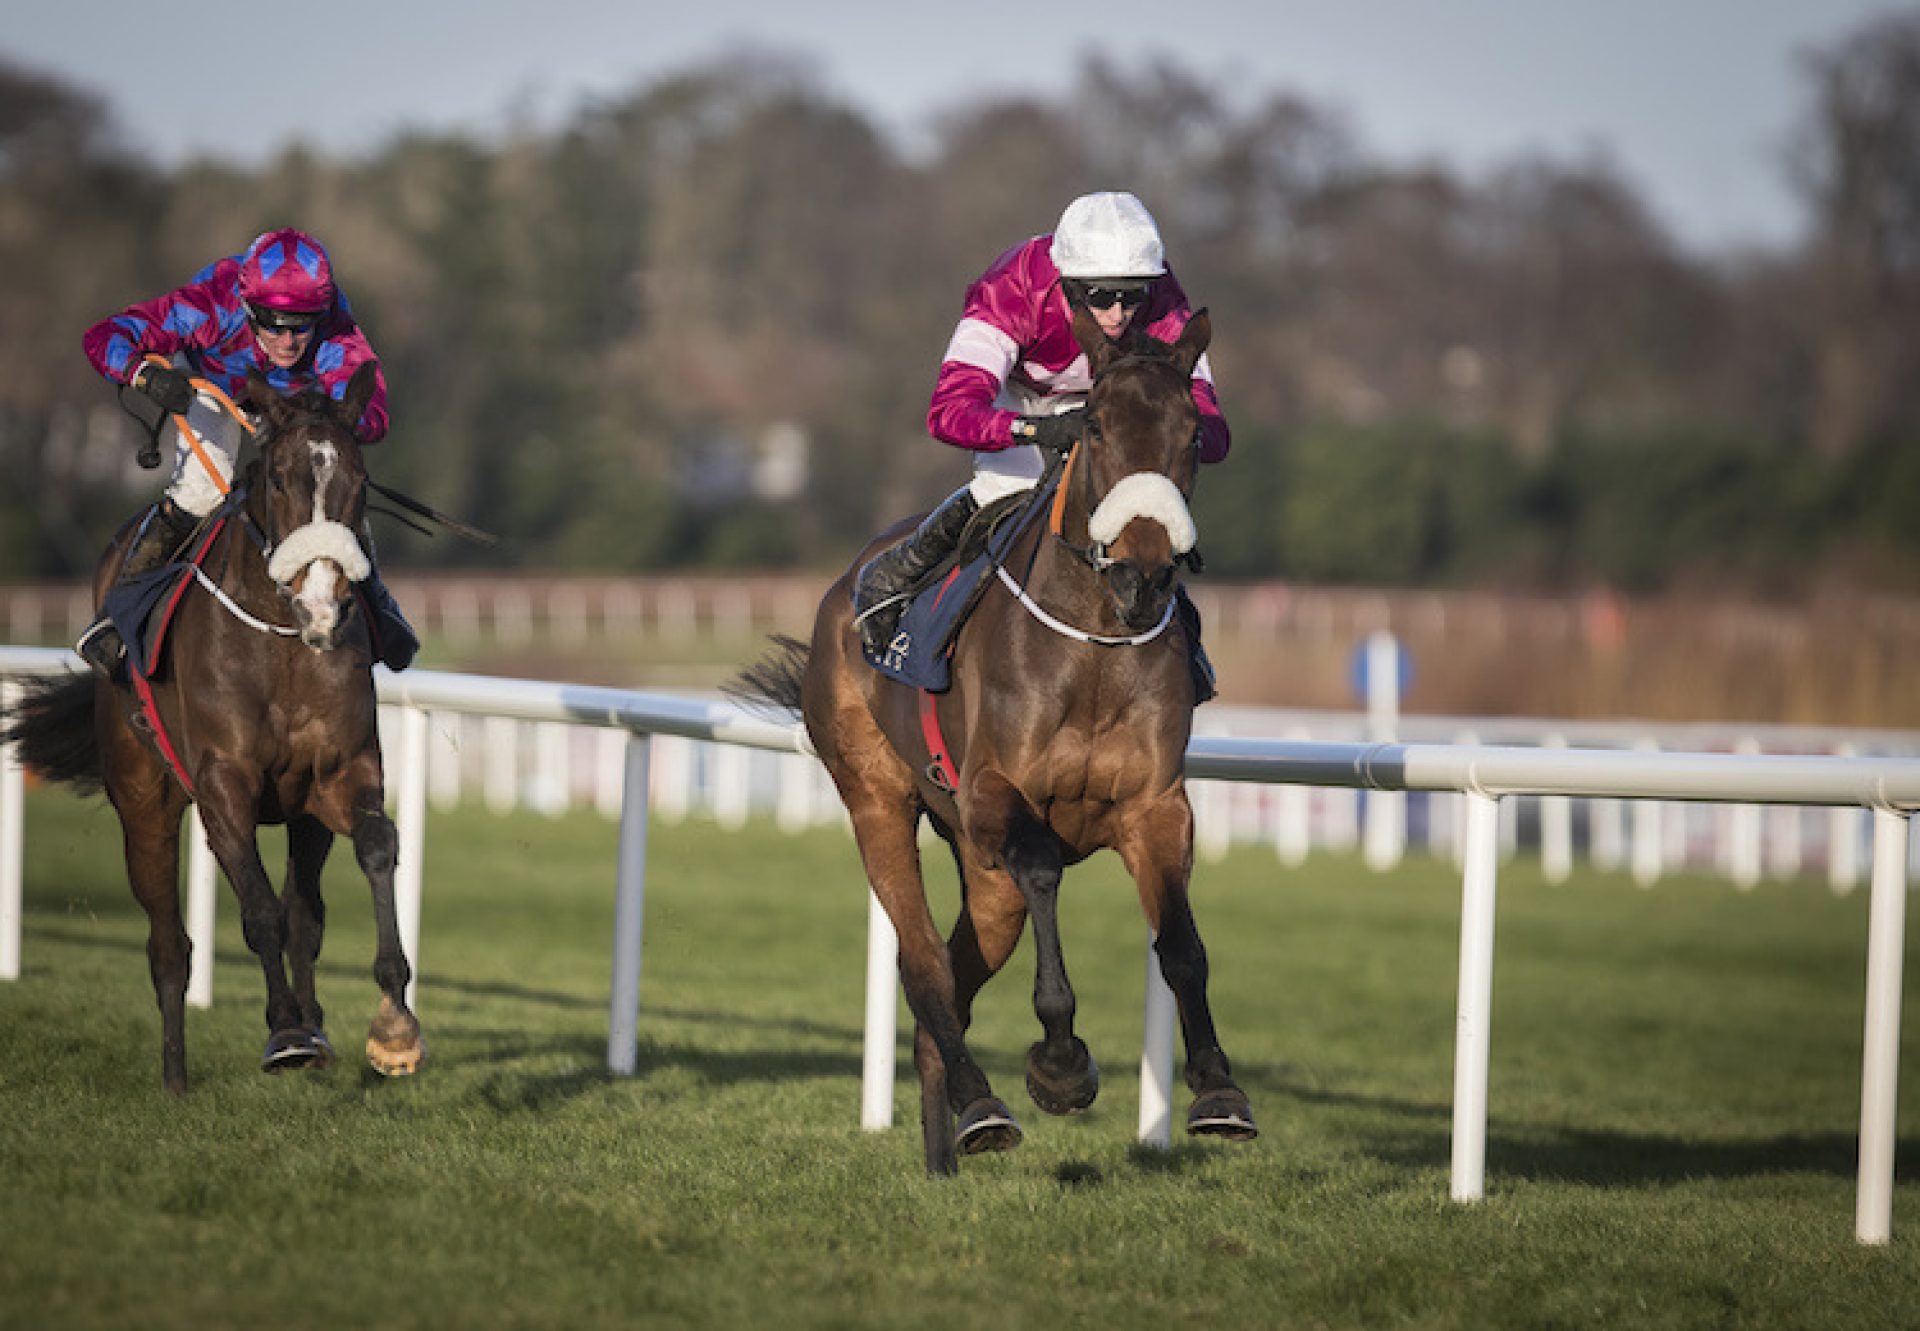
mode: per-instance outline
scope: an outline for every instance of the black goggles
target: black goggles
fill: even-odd
[[[311,332],[322,319],[322,311],[285,311],[250,303],[246,307],[249,320],[259,332],[274,333],[301,334]]]
[[[1132,309],[1144,304],[1149,294],[1147,286],[1112,287],[1096,285],[1084,285],[1082,289],[1082,298],[1089,308],[1095,310],[1105,310],[1117,304],[1124,309]]]

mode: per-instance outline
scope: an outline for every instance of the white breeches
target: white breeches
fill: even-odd
[[[1040,448],[1030,443],[995,452],[977,452],[974,456],[974,474],[968,486],[976,502],[983,507],[999,498],[1032,489],[1046,473],[1048,458]],[[1003,386],[994,406],[1024,415],[1057,414],[1085,406],[1085,394],[1044,396],[1030,392],[1010,382]]]
[[[162,431],[162,445],[171,444],[174,451],[173,471],[166,494],[178,507],[200,518],[212,512],[224,497],[223,485],[230,485],[234,470],[234,460],[244,436],[242,428],[223,408],[198,395],[186,416],[190,426],[200,437],[200,451],[219,472],[220,484],[216,484],[199,456],[169,417]]]

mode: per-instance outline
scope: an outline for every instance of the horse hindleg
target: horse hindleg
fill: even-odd
[[[1155,931],[1154,948],[1163,975],[1175,997],[1187,1053],[1186,1080],[1195,1097],[1189,1109],[1187,1131],[1194,1135],[1212,1135],[1234,1140],[1252,1140],[1258,1133],[1247,1097],[1233,1080],[1230,1062],[1219,1044],[1207,995],[1208,959],[1189,904],[1193,815],[1182,788],[1156,803],[1144,816],[1130,821],[1126,837],[1117,849],[1135,879],[1150,926]]]
[[[185,996],[189,981],[192,946],[181,916],[179,893],[179,842],[186,797],[153,756],[126,735],[102,736],[106,789],[122,824],[124,859],[131,889],[148,917],[149,933],[147,948],[151,979],[162,1020],[162,1068],[164,1089],[178,1096],[187,1088],[185,1045]]]
[[[301,1024],[301,1011],[288,979],[285,957],[286,923],[283,907],[274,893],[257,845],[255,816],[260,778],[234,765],[208,763],[199,775],[199,804],[209,843],[240,904],[244,938],[260,961],[267,992],[265,1015],[270,1034],[262,1059],[262,1070],[272,1072],[289,1063],[298,1065],[313,1061],[316,1054]]]
[[[1033,1005],[1044,1036],[1028,1050],[1026,1082],[1031,1099],[1045,1112],[1058,1116],[1081,1112],[1092,1104],[1099,1090],[1099,1071],[1085,1044],[1073,1033],[1077,1004],[1065,967],[1057,910],[1063,863],[1058,843],[1050,831],[1029,814],[1020,795],[996,773],[984,773],[974,781],[968,802],[968,853],[982,879],[1011,879],[1032,919],[1036,959]]]
[[[377,937],[374,977],[382,993],[381,1006],[369,1030],[365,1054],[375,1071],[388,1076],[407,1076],[419,1070],[428,1055],[417,1019],[405,1002],[405,991],[413,976],[398,931],[394,882],[398,840],[396,827],[385,814],[377,788],[361,801],[353,825],[352,837],[357,859],[371,886]]]
[[[281,900],[287,924],[287,951],[294,995],[314,1053],[311,1065],[323,1068],[332,1062],[333,1050],[324,1032],[324,1013],[317,999],[314,970],[321,951],[325,925],[325,908],[321,893],[321,875],[333,842],[333,834],[314,818],[302,816],[288,820],[289,864]]]

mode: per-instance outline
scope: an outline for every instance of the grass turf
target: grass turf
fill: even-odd
[[[1062,920],[1083,1035],[1103,1062],[1107,1086],[1087,1116],[1048,1120],[1021,1093],[1022,1054],[1035,1035],[1026,946],[979,1001],[973,1046],[1029,1133],[1018,1152],[965,1160],[958,1181],[923,1177],[905,1023],[893,1131],[857,1129],[866,903],[850,838],[685,824],[652,830],[638,1074],[614,1079],[604,1069],[615,829],[595,818],[435,814],[430,827],[419,1005],[433,1059],[419,1078],[382,1082],[357,1057],[375,998],[367,891],[343,850],[328,871],[331,930],[320,981],[341,1063],[326,1073],[260,1075],[262,989],[229,896],[222,896],[214,1009],[189,1012],[190,1094],[163,1096],[142,919],[120,876],[114,820],[104,806],[41,790],[30,795],[24,976],[0,991],[0,1326],[281,1327],[1164,1327],[1896,1326],[1920,1320],[1920,1189],[1898,1184],[1893,1244],[1866,1250],[1851,1242],[1866,904],[1800,881],[1738,894],[1720,882],[1679,878],[1646,893],[1602,874],[1547,888],[1524,860],[1503,869],[1494,997],[1487,1201],[1464,1208],[1446,1200],[1459,883],[1450,866],[1417,860],[1384,877],[1326,855],[1290,873],[1256,850],[1199,868],[1195,901],[1213,961],[1215,1015],[1265,1134],[1250,1147],[1180,1143],[1164,1154],[1133,1144],[1144,935],[1132,889],[1109,856],[1069,873]],[[1920,1129],[1909,1053],[1898,1174],[1914,1178]],[[944,850],[927,855],[943,924],[957,899]]]

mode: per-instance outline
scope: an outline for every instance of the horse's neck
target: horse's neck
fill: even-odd
[[[267,572],[266,557],[261,544],[264,527],[254,511],[255,501],[250,494],[248,499],[226,511],[224,527],[216,539],[217,544],[206,563],[208,572],[222,589],[239,604],[264,618],[276,599],[275,588]]]
[[[1049,612],[1084,631],[1110,635],[1124,633],[1112,603],[1102,591],[1098,573],[1069,546],[1084,550],[1089,548],[1090,507],[1085,500],[1085,487],[1070,475],[1057,535],[1052,520],[1035,524],[1032,540],[1038,543],[1029,563],[1028,593]]]

